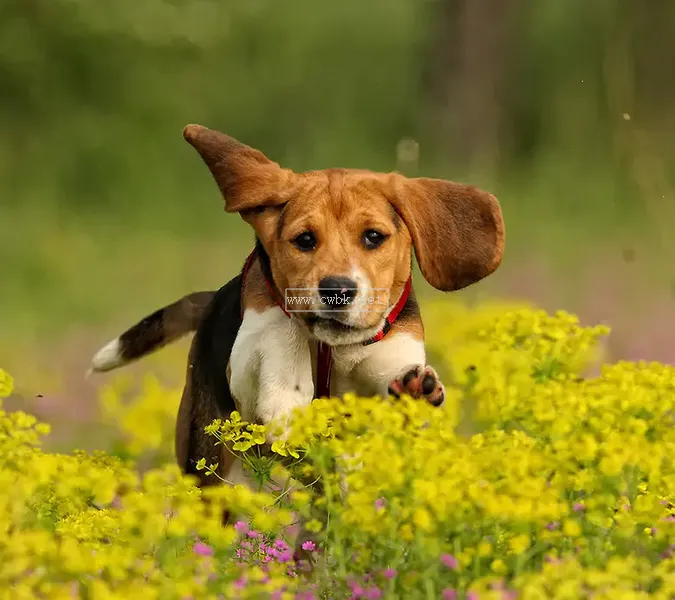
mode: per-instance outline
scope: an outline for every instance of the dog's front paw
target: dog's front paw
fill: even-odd
[[[288,429],[278,422],[276,422],[267,426],[266,438],[267,444],[271,445],[278,441],[283,442],[287,441],[288,433]]]
[[[276,442],[284,442],[288,441],[290,430],[291,415],[287,414],[276,415],[265,423],[266,431],[266,441],[270,446]]]
[[[443,385],[435,371],[432,367],[423,365],[412,365],[403,369],[402,373],[389,383],[388,390],[389,394],[398,397],[403,394],[407,394],[414,398],[424,399],[434,406],[441,406],[445,398],[445,389]]]

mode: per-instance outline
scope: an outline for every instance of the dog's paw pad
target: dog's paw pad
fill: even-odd
[[[445,390],[443,385],[435,371],[432,367],[421,365],[413,365],[408,367],[396,378],[390,382],[388,389],[389,394],[396,397],[406,394],[414,398],[424,399],[434,406],[439,406],[444,403],[445,395]]]

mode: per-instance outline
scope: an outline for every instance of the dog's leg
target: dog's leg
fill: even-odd
[[[445,398],[445,388],[433,368],[426,364],[426,356],[423,341],[415,336],[404,333],[399,333],[386,340],[380,342],[381,347],[366,361],[363,368],[374,373],[379,384],[379,393],[384,396],[391,395],[398,397],[405,393],[414,398],[424,399],[434,406],[441,406]],[[382,364],[386,360],[386,367]]]
[[[243,420],[258,422],[275,428],[268,432],[268,443],[273,443],[278,438],[282,439],[287,432],[288,419],[295,408],[310,405],[314,395],[310,349],[306,338],[296,323],[277,308],[259,312],[249,309],[245,311],[243,322],[234,346],[230,362],[230,386]],[[301,518],[299,535],[296,539],[295,557],[297,561],[310,559],[312,554],[302,550],[302,543],[310,538]],[[282,431],[279,436],[275,435],[276,426]]]
[[[404,393],[416,398],[424,399],[435,406],[443,405],[445,390],[434,369],[426,364],[426,355],[423,341],[419,336],[408,333],[391,332],[386,338],[376,344],[365,347],[357,358],[355,366],[341,386],[347,390],[350,386],[363,395],[377,394],[384,397],[390,395],[399,396]]]
[[[230,364],[230,386],[243,420],[284,428],[294,408],[310,405],[314,396],[311,356],[308,342],[296,321],[287,317],[277,307],[261,312],[250,309],[245,311],[242,325],[233,349]],[[271,442],[276,438],[271,432],[267,439]]]

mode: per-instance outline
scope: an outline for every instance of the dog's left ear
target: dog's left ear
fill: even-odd
[[[418,263],[425,279],[435,288],[442,291],[453,291],[469,286],[495,271],[501,262],[504,248],[504,225],[499,201],[491,194],[474,187],[437,179],[419,178],[410,179],[396,174],[394,180],[394,192],[389,199],[410,231]]]

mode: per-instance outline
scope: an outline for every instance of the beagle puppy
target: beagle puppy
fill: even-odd
[[[183,472],[197,476],[201,486],[216,482],[194,467],[200,458],[219,465],[218,474],[227,481],[246,482],[241,465],[203,431],[215,418],[225,419],[236,409],[246,421],[283,425],[295,408],[309,405],[316,396],[339,396],[349,391],[364,396],[408,394],[440,407],[446,391],[433,368],[426,364],[423,323],[411,284],[412,249],[425,279],[439,291],[459,290],[491,274],[501,263],[504,247],[504,226],[499,202],[493,195],[470,186],[437,179],[407,178],[397,173],[382,174],[366,170],[332,169],[297,173],[279,166],[260,152],[224,134],[198,125],[188,125],[182,134],[206,163],[224,198],[226,212],[236,212],[255,230],[256,244],[241,273],[216,292],[197,292],[154,312],[102,348],[93,358],[92,371],[106,371],[122,366],[194,331],[176,429],[176,455]]]

